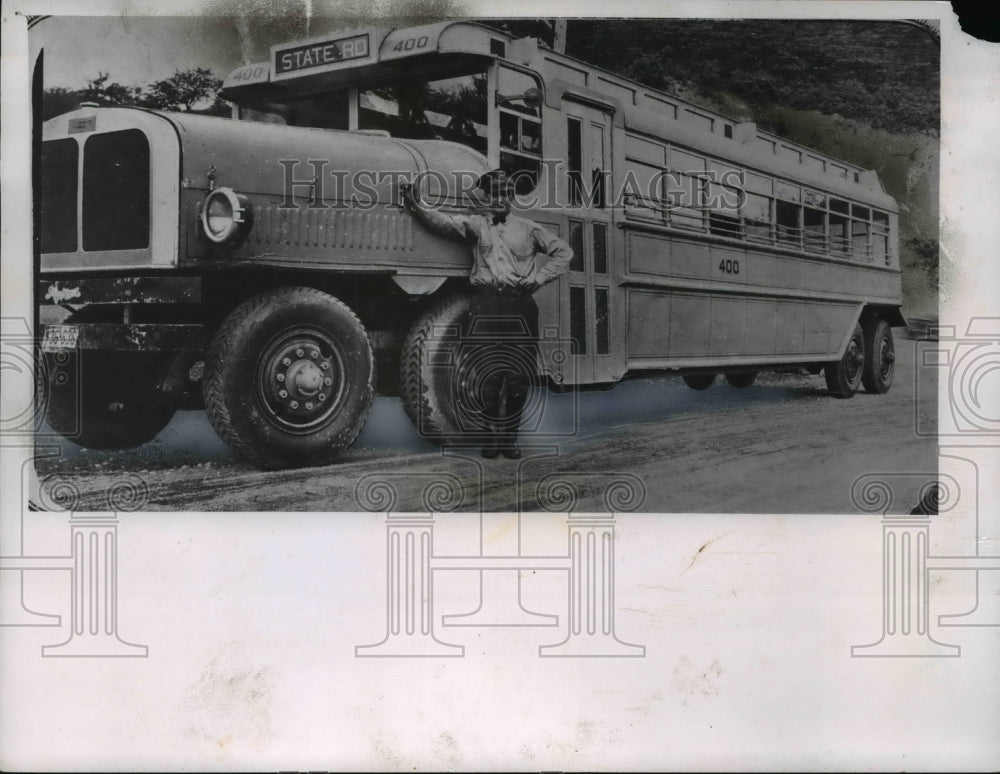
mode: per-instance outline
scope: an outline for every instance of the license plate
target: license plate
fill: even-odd
[[[79,330],[77,326],[71,325],[50,325],[46,327],[42,343],[42,351],[50,352],[75,349],[78,341]]]

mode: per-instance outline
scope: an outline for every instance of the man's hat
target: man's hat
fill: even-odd
[[[482,174],[477,180],[477,187],[486,192],[511,191],[513,184],[503,169],[494,169]]]

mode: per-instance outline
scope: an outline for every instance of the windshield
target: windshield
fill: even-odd
[[[390,85],[362,90],[359,96],[359,129],[385,130],[395,137],[414,139],[440,139],[462,143],[484,154],[487,150],[488,92],[486,71],[432,80],[418,77],[405,79]]]
[[[394,137],[413,139],[439,139],[462,143],[486,155],[488,138],[488,91],[487,70],[482,70],[462,75],[436,76],[410,76],[377,86],[360,86],[358,94],[357,127],[351,127],[350,92],[348,88],[312,95],[240,107],[239,117],[244,120],[328,129],[384,130]]]

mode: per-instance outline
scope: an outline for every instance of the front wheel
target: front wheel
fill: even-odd
[[[373,401],[375,372],[372,352],[365,330],[350,308],[334,297],[313,288],[287,286],[253,297],[231,312],[214,335],[206,358],[203,390],[208,418],[219,435],[236,454],[261,467],[270,469],[328,464],[358,437]]]
[[[826,383],[830,394],[838,398],[850,398],[858,389],[861,383],[863,369],[865,361],[865,341],[861,326],[856,324],[845,352],[840,360],[825,364],[824,371]]]
[[[880,319],[873,325],[866,326],[866,338],[865,343],[866,357],[862,374],[862,382],[867,392],[875,394],[884,394],[890,389],[893,377],[895,357],[893,335],[890,327],[885,320]]]

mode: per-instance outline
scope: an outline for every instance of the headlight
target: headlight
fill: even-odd
[[[208,239],[217,244],[235,247],[243,242],[253,225],[253,210],[249,200],[246,196],[238,194],[229,188],[218,188],[210,192],[204,202],[201,215],[203,230]]]

